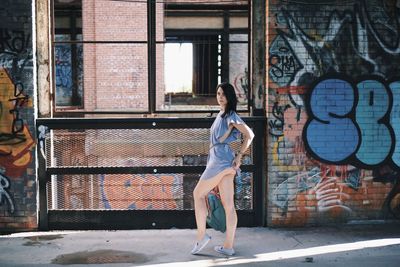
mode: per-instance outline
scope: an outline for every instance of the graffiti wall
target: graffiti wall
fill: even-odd
[[[248,89],[249,85],[248,80],[248,64],[242,64],[247,61],[248,53],[248,43],[231,43],[229,47],[229,82],[234,86],[235,90],[238,100],[239,104],[247,104],[249,91]],[[245,34],[229,34],[229,41],[248,41],[248,36]]]
[[[139,175],[103,175],[101,181],[101,188],[102,202],[105,209],[131,209],[154,210],[173,210],[182,209],[182,178],[180,174],[169,174],[159,175],[145,174]]]
[[[33,149],[35,144],[33,135],[34,131],[33,88],[32,36],[31,1],[21,1],[17,2],[9,0],[4,0],[2,4],[1,13],[2,21],[0,29],[0,232],[5,231],[26,230],[36,228],[36,193],[34,157]]]
[[[268,81],[269,92],[268,107],[269,150],[268,171],[268,224],[279,226],[307,225],[360,220],[387,220],[400,218],[400,122],[400,23],[400,0],[359,0],[334,2],[327,0],[314,4],[310,1],[279,1],[269,0],[269,8]]]

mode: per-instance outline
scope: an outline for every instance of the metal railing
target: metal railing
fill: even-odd
[[[168,228],[173,227],[186,228],[195,227],[193,207],[193,189],[205,167],[209,146],[209,130],[214,118],[140,118],[118,119],[80,119],[38,119],[36,123],[38,140],[40,208],[39,221],[40,229],[111,229]],[[244,157],[241,175],[235,177],[235,204],[238,212],[240,226],[258,226],[263,224],[263,192],[262,183],[264,157],[265,117],[249,117],[244,119],[256,134],[253,144]],[[237,151],[241,142],[233,142],[232,148]]]

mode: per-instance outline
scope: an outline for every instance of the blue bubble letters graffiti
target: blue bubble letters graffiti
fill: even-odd
[[[334,77],[327,76],[321,79],[313,86],[307,102],[307,109],[309,117],[303,131],[303,137],[306,148],[315,158],[324,162],[338,164],[353,164],[371,168],[388,162],[392,163],[395,167],[400,168],[400,134],[400,81],[388,82],[375,76],[366,78],[355,83],[348,78],[341,76]]]

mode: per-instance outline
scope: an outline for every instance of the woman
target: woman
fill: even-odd
[[[197,230],[197,240],[191,252],[193,254],[198,254],[207,244],[211,238],[206,232],[206,225],[207,209],[205,201],[205,197],[214,187],[218,186],[222,203],[224,207],[226,215],[226,238],[224,244],[213,248],[218,252],[225,255],[231,256],[235,254],[233,247],[235,233],[237,222],[237,216],[234,204],[234,177],[240,170],[241,161],[243,154],[251,144],[254,134],[251,130],[236,113],[237,98],[233,86],[228,83],[223,83],[217,86],[217,101],[220,107],[220,111],[210,129],[210,146],[209,155],[206,168],[199,180],[193,193],[194,197],[195,211]],[[243,136],[244,140],[240,149],[236,156],[228,144],[236,139],[240,136],[240,132]]]

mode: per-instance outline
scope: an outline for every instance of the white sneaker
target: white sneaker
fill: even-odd
[[[191,249],[191,254],[193,254],[194,255],[199,253],[208,243],[211,239],[211,237],[209,235],[205,234],[205,235],[201,241],[195,243],[195,244],[192,250]]]
[[[235,252],[233,248],[227,249],[229,248],[225,248],[222,246],[216,246],[215,245],[214,250],[217,252],[224,255],[228,256],[232,256],[236,253]]]

